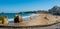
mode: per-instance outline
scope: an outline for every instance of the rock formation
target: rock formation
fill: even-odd
[[[22,22],[22,16],[19,16],[19,22]]]
[[[0,17],[0,24],[2,24],[2,19],[3,19],[1,15]]]
[[[6,24],[7,26],[8,22],[7,16],[0,16],[0,24]]]
[[[55,6],[49,10],[49,12],[56,15],[60,15],[60,7],[56,6]]]
[[[4,24],[8,24],[8,20],[7,16],[4,16]]]
[[[22,22],[22,17],[20,15],[16,15],[14,19],[14,22],[17,23]]]

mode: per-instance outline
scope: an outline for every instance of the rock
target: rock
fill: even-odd
[[[3,24],[4,22],[4,17],[2,16],[0,16],[0,24]]]
[[[8,21],[7,16],[0,16],[0,24],[8,24]]]
[[[54,8],[49,9],[49,12],[55,15],[60,15],[60,7],[56,6],[52,7]]]
[[[17,23],[22,22],[22,17],[18,15],[17,14],[14,18],[14,22]]]
[[[4,24],[8,24],[8,20],[7,16],[4,16]]]
[[[22,22],[22,16],[19,16],[19,22]]]

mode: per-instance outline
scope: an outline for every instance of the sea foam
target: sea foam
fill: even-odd
[[[29,16],[22,16],[23,21],[31,20],[30,17],[35,18],[36,18],[38,14],[33,14]],[[9,21],[14,21],[14,18],[10,18],[10,19],[7,20]]]

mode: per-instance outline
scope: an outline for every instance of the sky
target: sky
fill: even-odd
[[[52,8],[52,7],[56,5],[59,6],[60,6],[60,0],[0,0],[0,14],[1,12],[8,13],[15,13],[28,11],[32,11],[43,10],[47,11],[47,10]]]

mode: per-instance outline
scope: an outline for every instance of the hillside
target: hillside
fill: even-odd
[[[56,15],[60,15],[60,7],[59,6],[56,6],[52,7],[50,10],[49,8],[49,12]]]

